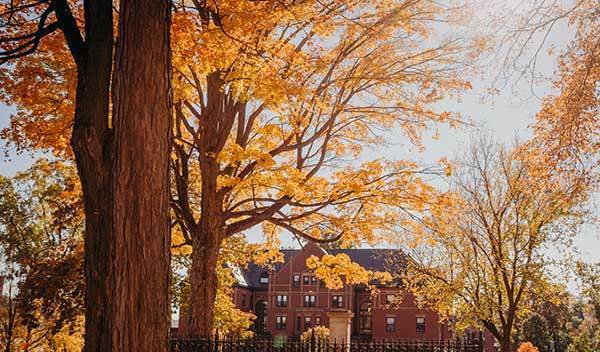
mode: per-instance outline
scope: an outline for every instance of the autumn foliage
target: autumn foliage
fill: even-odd
[[[502,350],[508,352],[512,346],[513,330],[532,308],[529,304],[532,297],[550,299],[554,288],[548,284],[550,259],[545,248],[564,248],[576,234],[585,212],[583,206],[587,199],[589,178],[586,173],[560,172],[540,161],[544,157],[531,152],[523,153],[530,146],[517,144],[512,149],[499,145],[488,138],[479,137],[461,162],[443,207],[432,207],[429,217],[424,218],[424,231],[416,236],[409,244],[411,260],[405,277],[411,288],[426,304],[453,321],[459,330],[472,326],[480,326],[490,331],[499,342]]]
[[[408,161],[367,157],[364,152],[387,144],[386,130],[395,129],[407,142],[420,145],[420,133],[439,123],[456,124],[460,122],[459,114],[432,109],[432,104],[471,87],[463,75],[465,68],[461,60],[478,55],[478,48],[456,38],[437,35],[434,23],[444,19],[458,24],[463,14],[463,8],[440,5],[431,1],[303,2],[297,3],[224,1],[192,6],[175,14],[173,31],[175,107],[174,128],[175,146],[171,164],[174,175],[172,210],[184,243],[193,247],[191,279],[194,295],[191,308],[211,306],[215,296],[214,269],[223,240],[261,224],[268,239],[287,231],[298,239],[313,241],[339,241],[343,246],[377,242],[415,225],[414,217],[436,193],[421,177],[430,171]],[[205,320],[192,321],[208,312],[197,308],[189,324],[192,334],[207,334],[210,329]]]
[[[524,342],[520,344],[517,350],[517,352],[538,352],[538,348],[535,347],[532,343],[528,342]]]
[[[44,349],[72,351],[81,350],[85,286],[83,272],[83,216],[81,194],[75,170],[66,163],[40,160],[28,170],[10,178],[0,176],[0,253],[3,263],[3,277],[6,289],[0,299],[0,343],[9,351],[16,350],[17,346],[24,344],[33,350]]]
[[[245,267],[250,261],[267,266],[280,259],[281,238],[287,234],[299,242],[334,242],[341,247],[390,242],[411,237],[409,248],[443,248],[428,259],[440,259],[431,266],[415,266],[413,284],[433,299],[428,303],[448,315],[456,308],[458,325],[484,325],[507,345],[514,320],[524,316],[519,303],[536,289],[545,290],[540,248],[552,238],[569,233],[584,211],[578,206],[586,201],[598,182],[598,87],[600,50],[597,0],[579,0],[571,10],[561,12],[553,7],[543,15],[566,18],[576,29],[575,40],[561,53],[552,94],[545,97],[533,125],[534,137],[510,149],[470,150],[471,163],[457,170],[450,193],[432,187],[428,175],[451,174],[448,163],[439,168],[424,167],[412,161],[381,157],[374,152],[395,142],[423,149],[422,135],[442,125],[454,127],[464,122],[460,113],[442,109],[444,102],[471,88],[469,62],[475,62],[486,45],[481,38],[464,38],[452,30],[469,21],[468,7],[453,1],[408,0],[254,1],[173,1],[171,35],[173,108],[169,132],[165,122],[164,143],[171,132],[174,145],[169,153],[171,237],[174,260],[190,274],[178,278],[178,303],[183,303],[189,335],[206,335],[218,330],[241,334],[250,325],[252,316],[236,310],[230,298],[234,267]],[[75,121],[78,77],[83,77],[82,57],[73,54],[73,44],[64,28],[59,32],[54,5],[16,0],[0,5],[0,16],[8,25],[2,27],[0,62],[14,60],[0,67],[0,101],[16,109],[0,136],[21,151],[49,151],[58,159],[73,160],[72,128],[89,124]],[[125,121],[109,111],[109,96],[126,97],[109,91],[130,81],[111,82],[112,60],[105,65],[102,119],[99,131],[79,131],[80,141],[94,140],[90,161],[101,163],[106,174],[88,170],[88,175],[103,177],[102,182],[88,181],[86,185],[105,185],[96,194],[110,197],[111,156],[114,127]],[[308,265],[331,289],[350,284],[390,281],[389,274],[366,271],[344,255],[309,258]],[[76,30],[86,31],[83,3],[59,1],[72,10]],[[242,234],[260,226],[264,242],[250,245]],[[137,143],[140,150],[155,142],[133,137],[119,146]],[[477,291],[502,295],[502,302],[497,304],[497,296],[460,296]],[[123,170],[146,154],[133,150]],[[47,27],[39,38],[30,35],[42,19]],[[98,210],[113,200],[97,197]],[[111,40],[108,52],[103,57],[113,57]],[[520,33],[537,30],[525,26]]]

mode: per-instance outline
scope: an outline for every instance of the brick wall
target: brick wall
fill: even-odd
[[[266,330],[273,335],[297,336],[311,326],[318,324],[328,326],[327,311],[332,308],[346,308],[354,313],[352,328],[353,335],[369,335],[374,339],[436,339],[449,337],[447,328],[438,322],[438,315],[432,311],[420,310],[414,304],[412,296],[397,288],[381,288],[377,296],[371,297],[370,293],[352,286],[347,286],[339,290],[328,290],[306,267],[306,259],[312,255],[320,257],[325,253],[319,246],[309,244],[276,272],[269,273],[265,292],[256,293],[253,301],[253,310],[256,314],[256,303],[264,300],[267,304]],[[361,329],[360,319],[365,321],[369,319],[360,317],[366,313],[360,311],[360,306],[366,302],[371,302],[371,308],[366,314],[370,312],[371,330],[369,334],[367,329]],[[234,291],[237,297],[252,292],[246,288],[238,287]],[[386,304],[388,294],[398,298],[394,304]],[[424,318],[424,329],[417,329],[417,318]],[[240,309],[248,310],[239,304],[241,301],[237,298],[236,303]]]

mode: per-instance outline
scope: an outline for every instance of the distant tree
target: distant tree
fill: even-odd
[[[2,328],[0,336],[6,351],[16,351],[24,345],[30,350],[54,348],[69,345],[68,351],[80,350],[82,345],[83,301],[85,289],[83,271],[83,232],[84,226],[82,200],[75,169],[59,162],[40,160],[28,170],[12,178],[0,177],[0,251],[6,270],[8,282],[8,295],[0,300]]]
[[[552,341],[548,323],[545,317],[537,313],[533,313],[524,321],[519,330],[519,340],[525,342],[530,342],[537,347],[540,352],[548,352],[552,350],[550,349]]]
[[[586,176],[576,177],[570,173],[558,173],[553,167],[549,167],[533,152],[525,153],[523,144],[509,149],[481,136],[465,155],[451,184],[451,190],[442,206],[432,208],[430,217],[423,220],[424,230],[406,251],[410,254],[406,281],[419,297],[447,317],[455,316],[458,326],[478,325],[488,329],[498,341],[503,352],[510,352],[513,347],[515,330],[532,309],[529,303],[532,297],[552,297],[552,286],[548,284],[547,267],[550,261],[544,250],[546,245],[565,243],[574,235],[583,214],[579,208],[587,199]]]
[[[579,262],[577,265],[577,274],[581,284],[581,292],[585,302],[592,306],[595,318],[600,322],[600,263],[590,264]]]
[[[568,352],[590,352],[600,350],[600,263],[592,264],[578,263],[577,268],[578,277],[581,283],[581,292],[582,298],[580,308],[581,312],[580,317],[573,326],[572,335],[572,341],[568,348]]]
[[[552,297],[532,297],[533,302],[530,304],[538,314],[544,318],[547,323],[554,351],[566,351],[567,348],[571,341],[571,336],[573,321],[575,317],[574,310],[574,305],[577,301],[572,294],[568,292],[565,286],[560,284],[552,284],[550,289],[552,293]]]

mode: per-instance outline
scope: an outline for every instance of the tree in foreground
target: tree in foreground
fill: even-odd
[[[419,297],[446,317],[456,319],[458,329],[470,326],[480,326],[490,331],[500,344],[502,352],[513,350],[515,329],[529,311],[532,298],[551,300],[553,296],[548,281],[548,269],[551,261],[546,252],[547,245],[567,244],[577,229],[582,214],[580,207],[587,198],[586,176],[557,172],[538,159],[539,154],[534,152],[524,153],[523,146],[507,149],[481,137],[468,152],[451,184],[452,200],[449,206],[431,209],[431,217],[424,221],[425,230],[421,238],[422,244],[412,249],[406,280]]]
[[[408,161],[376,159],[368,154],[369,149],[384,147],[394,133],[403,143],[420,145],[420,134],[438,123],[457,123],[460,116],[431,108],[441,98],[469,88],[462,62],[477,55],[478,47],[471,42],[437,32],[439,21],[448,21],[452,26],[460,21],[463,8],[443,5],[433,1],[345,1],[285,3],[274,1],[251,2],[227,1],[194,3],[174,16],[174,86],[175,98],[174,151],[171,162],[174,176],[172,202],[174,217],[181,234],[179,245],[192,246],[190,279],[192,292],[188,328],[189,335],[210,335],[217,284],[216,268],[224,240],[261,224],[270,243],[276,244],[279,233],[286,232],[303,241],[341,241],[343,246],[381,241],[415,225],[414,217],[434,193],[423,176],[433,172]]]
[[[68,155],[68,131],[72,128],[70,139],[80,178],[85,208],[85,262],[86,282],[85,351],[163,351],[167,350],[168,322],[169,241],[168,202],[168,163],[170,147],[170,53],[169,42],[170,8],[168,1],[120,1],[116,51],[112,1],[88,0],[81,2],[57,1],[2,1],[0,8],[0,63],[10,63],[0,69],[3,82],[3,98],[15,103],[19,111],[13,123],[27,125],[31,118],[46,121],[28,130],[42,132],[50,125],[62,131],[55,141],[64,147],[61,152]],[[43,86],[39,93],[49,93],[55,100],[32,98],[31,93]],[[64,124],[52,124],[57,116]],[[40,138],[39,143],[47,142],[47,138]],[[24,90],[10,90],[18,86]]]

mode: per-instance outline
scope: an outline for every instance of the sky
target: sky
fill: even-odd
[[[465,127],[454,129],[440,126],[438,139],[431,138],[431,133],[424,136],[425,150],[421,151],[407,143],[403,143],[403,136],[399,131],[391,130],[390,135],[391,145],[383,150],[370,151],[369,153],[390,159],[412,159],[424,165],[432,165],[443,157],[451,159],[460,154],[468,143],[476,128],[484,129],[501,142],[508,143],[517,136],[523,139],[531,135],[529,128],[540,105],[540,97],[549,92],[549,85],[536,85],[534,90],[537,96],[532,96],[529,84],[525,81],[519,86],[510,85],[500,90],[499,94],[492,96],[484,94],[491,81],[479,78],[472,81],[474,89],[463,94],[460,100],[444,99],[436,108],[460,112],[474,123],[475,127]],[[597,227],[585,226],[574,243],[579,249],[578,257],[586,261],[600,261],[600,233]],[[29,154],[16,155],[14,148],[7,147],[8,155],[0,154],[0,175],[10,176],[27,168],[35,159]],[[572,31],[564,25],[557,27],[552,33],[550,43],[561,47],[572,38]],[[539,71],[549,75],[555,68],[555,59],[542,54],[538,64]],[[0,104],[0,129],[5,127],[9,122],[10,115],[14,111],[12,107]],[[492,61],[482,77],[492,77],[497,69]],[[261,239],[258,228],[248,232],[248,237],[255,242]],[[293,246],[293,241],[286,240],[282,243],[287,246]],[[599,204],[598,194],[594,194],[594,203]],[[0,139],[0,148],[4,147],[6,141]]]

